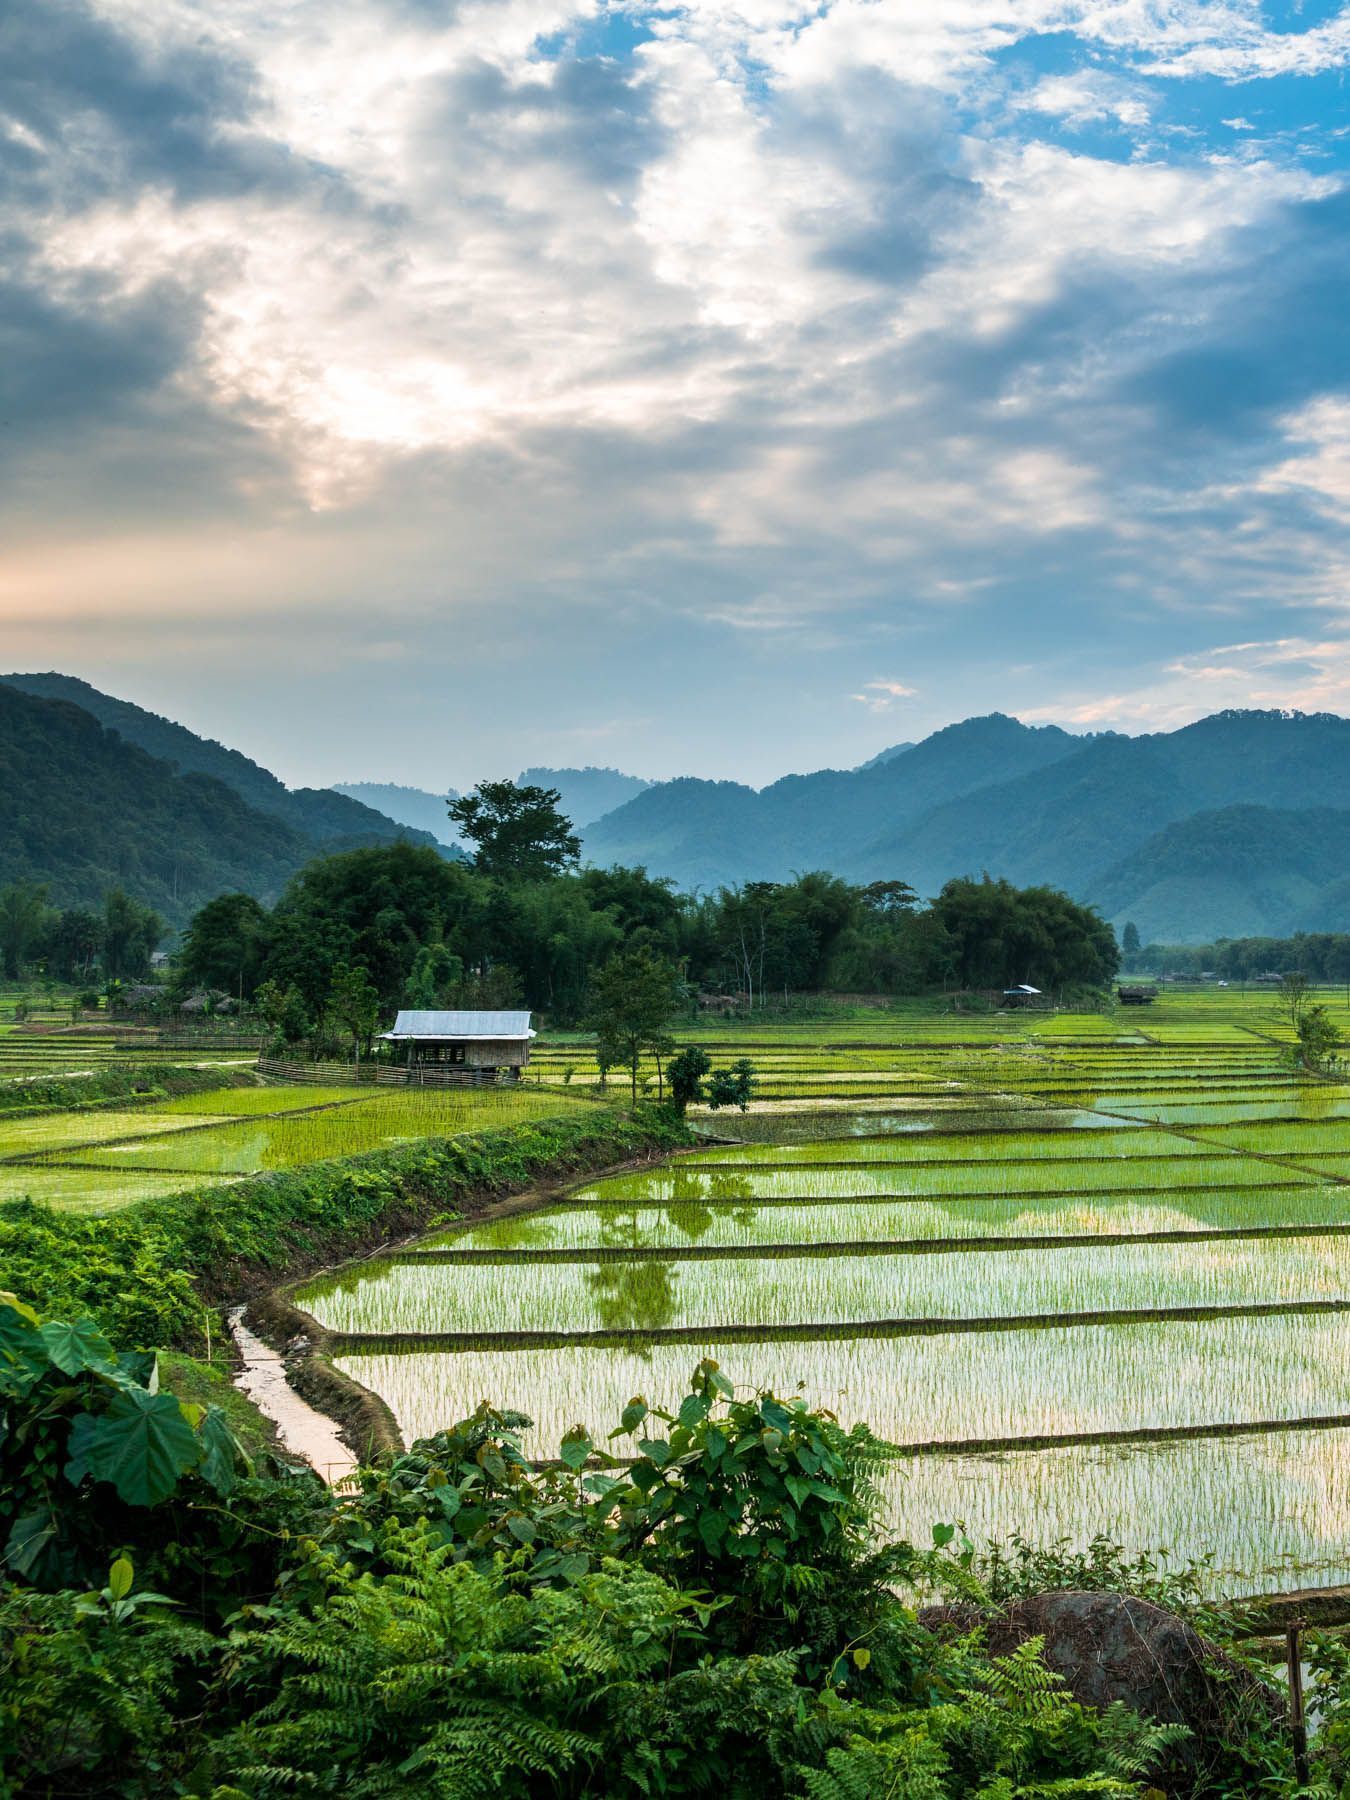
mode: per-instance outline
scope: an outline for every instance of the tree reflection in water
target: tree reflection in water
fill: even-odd
[[[606,1263],[587,1273],[586,1282],[594,1300],[601,1323],[608,1329],[658,1329],[670,1323],[675,1315],[677,1270],[673,1262],[644,1261],[636,1263]]]

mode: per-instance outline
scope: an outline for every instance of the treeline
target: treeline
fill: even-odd
[[[77,906],[60,909],[48,905],[48,888],[42,884],[19,882],[0,888],[0,965],[7,980],[15,980],[30,969],[68,983],[136,979],[149,972],[152,956],[170,928],[159,914],[116,888],[107,893],[99,909]]]
[[[1002,880],[953,879],[928,905],[901,879],[858,886],[822,871],[690,895],[636,867],[578,868],[579,841],[558,809],[556,791],[491,782],[453,803],[456,827],[477,848],[473,862],[448,862],[434,849],[401,841],[319,857],[299,871],[270,910],[245,892],[222,893],[190,920],[174,968],[169,1003],[206,990],[242,1006],[256,1001],[287,1038],[303,1036],[328,1014],[390,1013],[396,1008],[531,1006],[561,1025],[585,1018],[594,975],[619,953],[645,952],[678,971],[689,993],[731,994],[752,1005],[818,990],[906,995],[941,989],[1000,989],[1024,982],[1054,992],[1101,985],[1116,972],[1115,936],[1095,913],[1048,887],[1019,889]],[[20,883],[0,892],[0,950],[9,979],[30,968],[67,981],[136,978],[167,930],[157,913],[116,891],[101,910],[49,908],[43,887]]]
[[[1350,933],[1298,933],[1286,938],[1262,937],[1223,939],[1202,946],[1148,944],[1129,958],[1130,966],[1159,974],[1199,975],[1208,973],[1229,981],[1250,980],[1262,975],[1300,974],[1313,983],[1350,983]]]
[[[521,880],[446,861],[427,848],[397,844],[321,858],[299,874],[270,912],[245,895],[225,895],[207,904],[191,922],[175,967],[178,985],[267,1000],[316,1021],[353,968],[365,972],[383,1016],[397,1008],[530,1006],[562,1025],[585,1018],[594,977],[618,953],[644,950],[679,969],[690,992],[739,994],[758,1007],[772,998],[819,990],[916,994],[936,988],[1002,988],[1024,980],[1047,990],[1100,985],[1116,970],[1116,947],[1110,930],[1096,915],[1049,889],[1018,890],[1003,882],[955,880],[927,907],[900,881],[859,887],[817,871],[787,883],[755,883],[705,896],[684,895],[639,868],[586,869]]]

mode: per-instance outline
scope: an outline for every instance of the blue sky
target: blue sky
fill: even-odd
[[[0,16],[0,605],[9,668],[64,668],[248,750],[290,780],[389,779],[456,787],[542,761],[753,779],[840,763],[993,707],[1079,729],[1161,730],[1226,705],[1350,709],[1350,117],[1344,86],[1350,11],[1322,0],[1272,6],[1169,0],[700,0],[659,7],[532,0],[12,0]]]

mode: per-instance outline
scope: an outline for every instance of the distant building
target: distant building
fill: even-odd
[[[1143,984],[1127,985],[1119,986],[1117,990],[1119,1003],[1126,1005],[1142,1005],[1152,1003],[1157,997],[1157,986]]]
[[[468,1080],[508,1073],[516,1080],[529,1061],[529,1044],[536,1034],[530,1027],[530,1011],[445,1011],[404,1010],[399,1012],[393,1027],[380,1035],[397,1050],[401,1047],[409,1081],[453,1079],[457,1074]]]
[[[1042,991],[1027,984],[1019,984],[1003,991],[1002,999],[1006,1007],[1023,1007],[1033,1005],[1043,998]]]

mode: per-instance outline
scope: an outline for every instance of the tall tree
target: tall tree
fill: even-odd
[[[11,980],[18,979],[31,951],[42,933],[48,917],[47,888],[42,885],[20,882],[11,884],[0,890],[0,946],[5,976]]]
[[[363,968],[340,962],[334,970],[328,1005],[332,1017],[353,1040],[354,1061],[359,1065],[363,1048],[367,1051],[379,1017],[379,994]]]
[[[463,836],[476,845],[475,865],[486,874],[517,880],[545,880],[578,863],[581,841],[559,808],[561,797],[559,790],[505,781],[479,783],[473,792],[449,802],[448,815]]]
[[[672,1047],[667,1027],[679,1004],[681,995],[678,972],[670,963],[644,948],[614,956],[599,973],[593,984],[593,1001],[589,1022],[599,1041],[599,1055],[604,1066],[626,1065],[629,1069],[632,1099],[636,1103],[638,1068],[643,1051],[651,1050],[660,1060]]]
[[[189,989],[195,986],[222,989],[242,1001],[252,997],[260,980],[270,946],[270,927],[267,913],[255,898],[243,893],[222,894],[198,911],[189,924],[178,960],[178,987]]]
[[[1132,957],[1138,954],[1141,948],[1141,943],[1139,931],[1133,921],[1127,921],[1123,929],[1122,948],[1125,957]]]
[[[164,936],[167,928],[163,919],[152,909],[137,902],[120,889],[114,889],[105,898],[103,959],[104,971],[109,980],[119,980],[142,975],[147,972],[152,954]]]

